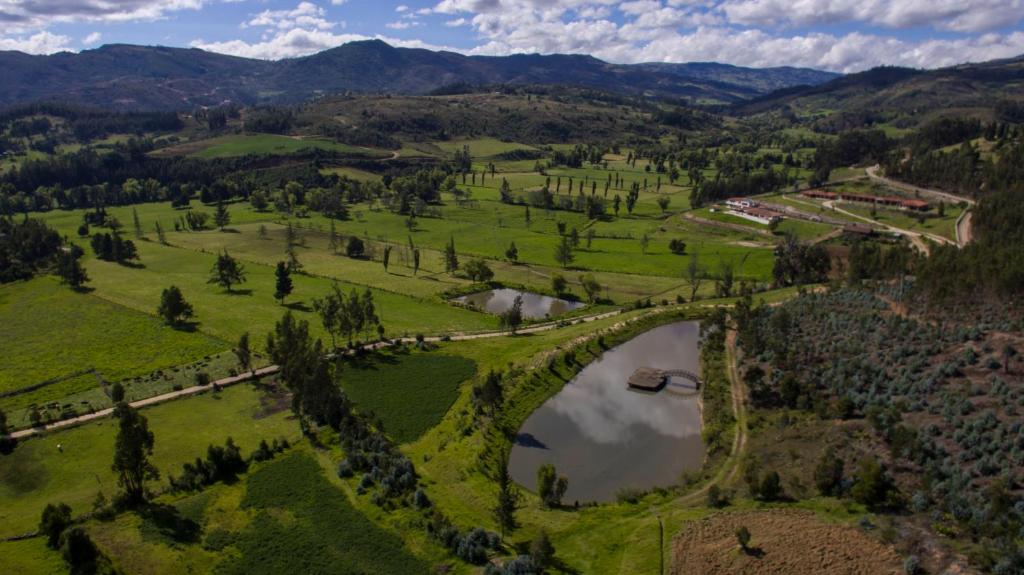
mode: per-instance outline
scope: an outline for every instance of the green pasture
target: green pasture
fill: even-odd
[[[93,539],[121,571],[132,573],[187,572],[229,574],[266,574],[289,572],[354,574],[375,573],[427,573],[431,568],[412,554],[397,534],[379,526],[351,505],[345,492],[327,477],[319,455],[302,446],[266,462],[256,464],[234,484],[216,484],[198,493],[164,496],[138,511],[126,513],[109,522],[92,522],[87,526]]]
[[[38,523],[40,512],[47,503],[66,502],[76,515],[88,512],[97,492],[103,492],[109,499],[118,492],[117,480],[111,469],[117,424],[113,418],[104,418],[81,426],[20,441],[12,454],[3,456],[0,477],[0,538],[33,530]],[[239,385],[214,393],[209,393],[183,400],[173,401],[143,409],[156,439],[153,460],[162,473],[160,482],[154,483],[153,487],[165,485],[168,474],[178,474],[182,464],[203,456],[209,444],[222,444],[230,435],[246,454],[257,447],[261,439],[271,440],[282,436],[295,441],[300,432],[284,402],[253,385]]]
[[[0,365],[0,391],[10,391],[94,368],[100,377],[110,382],[137,376],[191,361],[225,350],[229,345],[224,341],[203,333],[192,333],[171,329],[154,317],[106,300],[93,293],[79,293],[59,284],[56,278],[44,276],[0,287],[0,339],[5,342],[5,359]],[[98,387],[97,376],[88,375],[68,379],[33,392],[0,400],[0,405],[7,409],[58,400],[68,395]]]
[[[233,157],[248,155],[289,155],[315,149],[339,153],[347,155],[374,158],[388,157],[390,153],[384,151],[338,143],[325,138],[303,138],[272,134],[236,134],[187,143],[159,150],[157,155],[187,155],[207,159]]]
[[[954,241],[956,240],[956,221],[963,210],[958,206],[951,204],[945,205],[945,216],[938,216],[936,207],[921,215],[919,220],[916,213],[897,209],[877,208],[873,217],[871,207],[861,204],[850,202],[843,202],[837,205],[847,211],[898,228],[918,232],[925,232],[941,236]]]
[[[443,141],[438,141],[433,143],[441,152],[450,156],[455,152],[463,150],[463,146],[469,146],[472,157],[489,158],[504,153],[516,150],[536,150],[534,146],[512,142],[505,142],[492,138],[479,138],[477,139],[455,139]]]

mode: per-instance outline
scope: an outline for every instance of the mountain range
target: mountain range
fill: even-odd
[[[715,63],[653,63],[629,65],[614,64],[584,55],[553,55],[467,56],[451,52],[392,47],[379,39],[349,43],[304,57],[273,61],[242,58],[194,49],[116,44],[76,53],[63,52],[51,55],[34,55],[0,50],[0,106],[43,100],[61,101],[118,109],[183,109],[234,102],[246,105],[301,102],[324,95],[349,92],[364,93],[424,94],[450,85],[537,84],[576,85],[629,94],[683,99],[694,103],[734,104],[798,85],[818,85],[837,78],[839,74],[804,68],[785,67],[754,69]]]

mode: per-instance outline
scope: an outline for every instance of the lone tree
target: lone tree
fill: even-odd
[[[555,553],[555,549],[550,540],[546,531],[542,528],[535,539],[531,542],[530,551],[530,555],[533,560],[534,565],[541,571],[551,566]]]
[[[413,248],[413,268],[414,276],[417,275],[420,264],[420,252],[418,248]]]
[[[80,527],[71,527],[64,534],[61,549],[62,557],[68,566],[71,575],[83,575],[96,573],[100,570],[97,564],[102,556],[84,528]]]
[[[493,515],[501,530],[502,537],[508,532],[514,531],[518,526],[515,515],[520,499],[520,494],[510,476],[506,457],[499,462],[497,479],[498,487],[497,501],[493,511]]]
[[[690,302],[695,301],[700,286],[704,279],[705,273],[700,264],[696,253],[691,255],[686,272],[687,278],[690,284],[691,293]]]
[[[233,350],[238,362],[240,369],[244,372],[252,370],[252,354],[250,346],[249,332],[244,332],[240,338],[236,348]]]
[[[42,513],[39,528],[39,532],[46,537],[48,546],[53,549],[59,549],[61,542],[61,536],[64,532],[72,523],[71,507],[64,503],[55,504],[47,504]]]
[[[390,255],[392,250],[392,246],[388,245],[383,250],[382,262],[385,272],[387,273],[389,265],[390,259]]]
[[[563,235],[560,242],[556,244],[554,256],[556,261],[564,268],[567,268],[574,260],[573,247],[571,239]]]
[[[346,256],[353,258],[362,258],[365,254],[365,244],[362,239],[355,236],[349,238],[346,247]]]
[[[458,268],[459,264],[453,236],[451,235],[449,243],[445,246],[443,257],[446,273],[453,274]]]
[[[274,297],[283,305],[285,298],[293,292],[293,283],[290,275],[291,271],[289,265],[282,261],[277,263],[275,271],[275,293]]]
[[[8,454],[12,452],[17,443],[15,439],[9,437],[10,431],[6,413],[0,408],[0,454]]]
[[[596,302],[602,288],[600,284],[592,274],[587,274],[580,276],[579,280],[590,302]]]
[[[749,551],[749,545],[751,538],[751,534],[746,526],[742,526],[736,530],[736,535],[737,541],[740,546],[741,550],[745,553]]]
[[[210,278],[207,283],[213,284],[217,284],[231,292],[233,285],[244,283],[246,280],[246,275],[243,266],[225,250],[217,259],[212,269]]]
[[[159,471],[149,460],[154,444],[154,434],[149,430],[147,419],[126,403],[122,402],[115,407],[114,414],[119,420],[119,428],[115,443],[115,449],[112,470],[118,474],[118,482],[124,492],[125,502],[133,505],[145,501],[145,481],[159,479]]]
[[[76,246],[72,246],[68,251],[63,251],[59,252],[57,260],[57,274],[61,279],[62,283],[68,285],[75,289],[80,289],[84,283],[88,282],[89,278],[80,261],[82,250]]]
[[[551,279],[552,285],[552,290],[557,294],[561,294],[565,293],[567,289],[568,283],[565,277],[558,273],[552,275]]]
[[[508,329],[513,335],[523,321],[522,307],[523,299],[521,295],[517,295],[514,299],[512,306],[507,310],[499,315],[499,327],[502,329]]]
[[[658,197],[657,202],[663,214],[667,209],[670,203],[670,198],[665,195]]]
[[[816,486],[821,494],[825,496],[837,496],[841,494],[842,483],[844,471],[844,461],[838,457],[834,449],[830,447],[823,455],[816,467],[814,473],[814,478]]]
[[[505,252],[505,256],[507,260],[514,263],[518,261],[518,248],[513,240]]]
[[[215,225],[217,225],[221,231],[224,231],[225,227],[229,224],[231,219],[230,214],[226,206],[223,202],[218,202],[213,218]]]
[[[555,507],[561,505],[561,500],[568,488],[568,479],[564,476],[558,476],[554,464],[543,464],[538,468],[537,477],[537,486],[538,495],[541,499],[543,505],[547,507]]]
[[[181,291],[178,287],[172,285],[162,291],[160,304],[158,308],[158,315],[164,319],[167,324],[174,326],[179,326],[185,321],[193,316],[193,307],[187,302],[186,302]]]
[[[484,260],[478,258],[469,261],[465,267],[465,271],[469,278],[475,282],[479,282],[480,283],[489,281],[494,278],[494,273]]]

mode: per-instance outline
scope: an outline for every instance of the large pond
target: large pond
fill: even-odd
[[[703,462],[704,448],[701,438],[701,408],[697,395],[684,396],[665,389],[653,394],[629,390],[626,382],[637,368],[684,369],[699,374],[699,322],[680,322],[656,328],[604,353],[602,357],[587,366],[556,395],[547,401],[528,418],[516,436],[509,460],[510,475],[520,484],[535,491],[537,469],[542,464],[553,463],[559,474],[567,477],[570,485],[562,503],[612,501],[622,487],[645,489],[676,484],[684,471],[698,469]]]
[[[525,318],[532,319],[537,319],[556,316],[583,307],[583,303],[507,288],[490,290],[456,298],[455,301],[478,308],[490,313],[500,314],[511,308],[516,296],[522,296],[522,313]]]

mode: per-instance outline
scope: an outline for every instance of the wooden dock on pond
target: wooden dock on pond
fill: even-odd
[[[627,385],[630,389],[647,392],[656,392],[668,386],[671,390],[686,393],[696,393],[700,388],[701,384],[699,376],[687,370],[678,369],[674,370],[663,370],[647,367],[640,367],[627,379]],[[681,378],[694,382],[692,387],[682,383],[673,382],[673,378]]]

